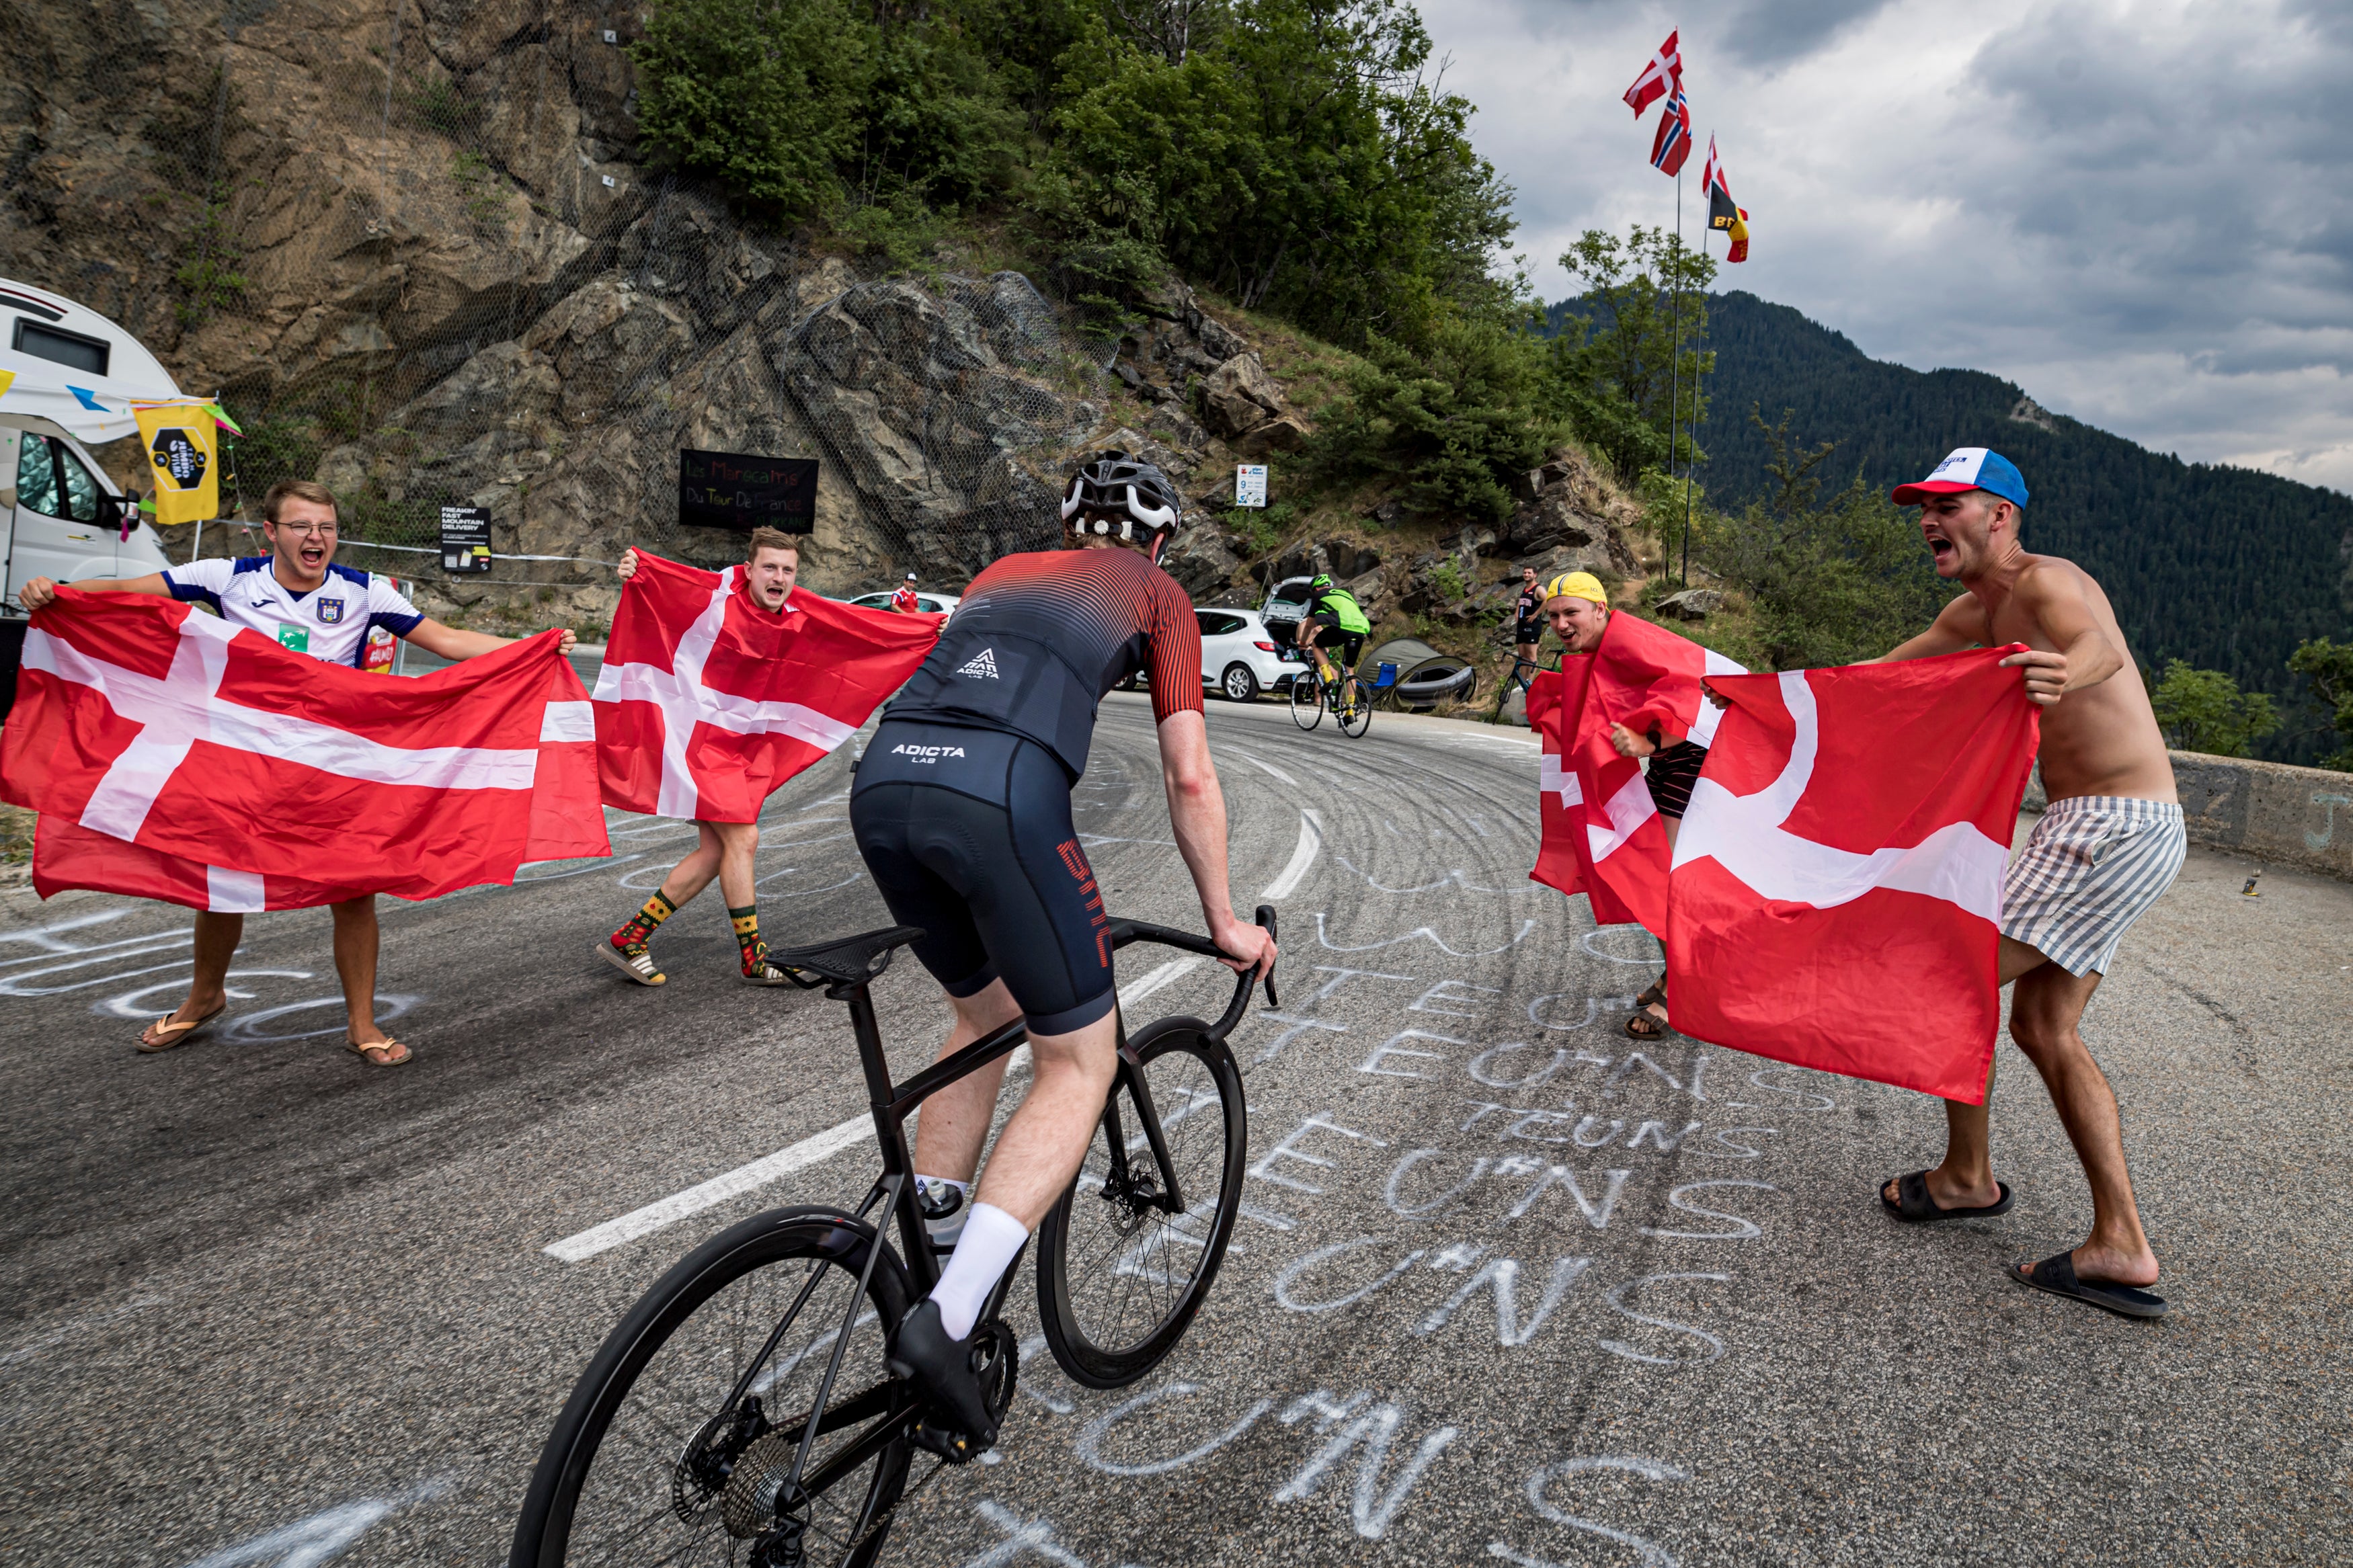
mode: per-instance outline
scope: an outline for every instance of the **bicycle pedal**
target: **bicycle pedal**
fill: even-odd
[[[917,1424],[910,1436],[915,1446],[938,1456],[949,1464],[958,1466],[969,1464],[994,1447],[993,1443],[983,1444],[965,1434],[955,1432],[924,1422]]]

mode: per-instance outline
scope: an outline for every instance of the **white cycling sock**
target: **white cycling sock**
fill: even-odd
[[[1030,1232],[1012,1215],[985,1202],[973,1205],[957,1245],[930,1298],[939,1303],[944,1327],[952,1339],[967,1339],[989,1294],[1028,1239]]]

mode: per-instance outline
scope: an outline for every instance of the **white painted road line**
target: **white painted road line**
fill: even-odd
[[[1313,809],[1302,809],[1299,839],[1290,860],[1279,876],[1260,895],[1259,902],[1277,903],[1294,891],[1313,864],[1322,842],[1320,815]]]
[[[1289,786],[1295,788],[1300,787],[1297,780],[1282,770],[1239,748],[1232,748],[1234,754]]]
[[[814,1164],[874,1136],[871,1115],[860,1115],[777,1152],[621,1216],[548,1245],[543,1252],[566,1263],[577,1263],[647,1235]],[[1208,962],[1198,955],[1187,955],[1166,962],[1120,990],[1121,1006],[1128,1008]],[[1017,1072],[1028,1065],[1027,1045],[1018,1050],[1008,1070]]]
[[[762,1159],[742,1166],[671,1196],[547,1246],[543,1252],[566,1263],[575,1263],[649,1234],[807,1167],[873,1135],[871,1117],[862,1115],[809,1137]]]

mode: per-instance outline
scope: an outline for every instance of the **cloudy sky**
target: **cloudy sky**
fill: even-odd
[[[2353,139],[2353,5],[2322,0],[2180,5],[2094,0],[1696,0],[1673,6],[1596,0],[1423,0],[1423,16],[1451,64],[1445,84],[1479,104],[1474,140],[1518,189],[1519,247],[1546,299],[1574,291],[1556,259],[1581,229],[1672,221],[1673,185],[1646,164],[1655,106],[1638,128],[1620,96],[1667,31],[1679,26],[1699,149],[1684,171],[1686,234],[1696,234],[1705,139],[1716,136],[1734,195],[1752,214],[1752,259],[1719,281],[1791,306],[1845,333],[1868,354],[1920,368],[1976,367],[2017,382],[2045,405],[2189,460],[2236,462],[2353,492],[2353,185],[2344,167]]]

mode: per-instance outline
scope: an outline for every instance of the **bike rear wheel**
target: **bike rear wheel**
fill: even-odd
[[[884,1334],[913,1304],[903,1266],[863,1223],[831,1209],[774,1210],[734,1226],[686,1257],[646,1293],[599,1348],[555,1422],[527,1493],[510,1557],[510,1568],[665,1563],[687,1566],[787,1561],[828,1568],[865,1568],[879,1555],[910,1467],[910,1397],[884,1365]],[[849,1341],[803,1476],[801,1500],[779,1500],[841,1324],[854,1317]],[[850,1310],[870,1247],[884,1247],[856,1313]],[[747,1372],[754,1373],[740,1402],[727,1402]],[[799,1556],[783,1545],[777,1531],[797,1537]]]
[[[1294,721],[1303,731],[1313,731],[1323,717],[1323,692],[1320,679],[1311,672],[1303,672],[1293,679],[1290,693],[1290,710]]]
[[[1171,1351],[1196,1315],[1221,1264],[1240,1202],[1248,1132],[1240,1075],[1229,1049],[1197,1019],[1176,1016],[1151,1024],[1131,1042],[1154,1105],[1185,1211],[1176,1215],[1158,1205],[1160,1172],[1134,1098],[1122,1079],[1094,1132],[1082,1171],[1040,1226],[1037,1271],[1042,1329],[1055,1360],[1072,1379],[1092,1388],[1122,1387],[1144,1376]]]
[[[1360,737],[1368,731],[1372,719],[1372,700],[1370,692],[1359,679],[1351,675],[1341,682],[1334,707],[1335,721],[1344,733],[1351,738]]]

